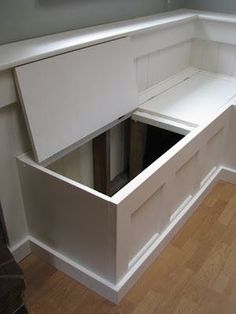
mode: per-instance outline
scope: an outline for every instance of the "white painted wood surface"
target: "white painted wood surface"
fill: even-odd
[[[236,20],[234,15],[234,20],[233,24],[232,21],[226,19],[221,21],[211,18],[206,18],[208,17],[202,18],[200,14],[198,22],[196,25],[196,29],[195,38],[211,41],[218,42],[219,42],[236,45],[235,31],[236,23],[235,25]]]
[[[165,47],[172,46],[177,37],[183,38],[179,41],[185,41],[189,36],[191,27],[186,27],[183,32],[178,32],[185,24],[191,25],[193,22],[193,37],[196,38],[228,43],[235,44],[235,39],[236,15],[219,14],[208,12],[188,10],[179,10],[175,11],[124,21],[78,30],[75,30],[66,32],[23,41],[0,46],[0,70],[6,70],[22,64],[38,60],[92,45],[124,36],[141,35],[147,31],[155,31],[158,33],[167,28],[171,28],[171,32],[167,32],[167,36],[165,36],[163,41],[159,36],[157,41],[149,40],[151,46],[167,44]],[[136,45],[137,56],[140,56],[139,45]],[[177,36],[170,36],[173,29]],[[141,51],[148,49],[142,46]],[[169,35],[171,40],[168,41]]]
[[[164,218],[165,220],[165,210],[163,207],[164,203],[163,200],[165,195],[164,191],[165,185],[163,184],[156,192],[156,193],[143,203],[142,206],[132,213],[130,217],[129,237],[130,241],[129,256],[129,263],[134,264],[134,262],[130,262],[135,258],[137,262],[137,254],[141,258],[143,254],[139,254],[140,250],[144,248],[148,242],[149,244],[147,248],[153,243],[149,243],[150,240],[160,234],[163,229],[165,225]],[[130,264],[127,266],[130,267]]]
[[[89,142],[76,149],[70,153],[59,159],[48,166],[49,169],[70,179],[74,180],[83,184],[93,189],[93,160],[92,141]]]
[[[191,53],[191,41],[186,41],[164,49],[157,50],[153,53],[148,53],[141,57],[136,59],[136,76],[139,93],[147,89],[156,84],[165,80],[189,67],[190,63]]]
[[[9,70],[4,71],[0,72],[0,108],[16,102],[17,100],[17,98],[14,84],[12,72]]]
[[[27,133],[25,129],[23,118],[20,109],[17,105],[9,105],[3,108],[0,108],[0,200],[7,229],[9,240],[12,247],[22,240],[28,233],[23,201],[16,163],[15,157],[29,150],[29,146]]]
[[[192,44],[191,65],[200,69],[217,73],[220,73],[231,76],[236,77],[236,45],[228,44],[220,42],[216,42],[197,39],[193,39]]]
[[[89,46],[103,42],[127,36],[131,36],[140,32],[151,30],[156,30],[158,31],[167,28],[173,29],[184,23],[197,20],[197,14],[190,11],[182,10],[178,10],[176,11],[143,17],[126,21],[122,21],[83,29],[70,31],[66,32],[23,41],[0,46],[0,71],[14,67],[23,64],[60,54]],[[165,41],[170,47],[175,39],[172,35],[170,44],[166,39]]]
[[[128,37],[59,56],[16,68],[16,73],[18,84],[18,89],[20,94],[33,144],[36,159],[41,162],[74,144],[85,137],[135,109],[137,105],[137,92],[135,84],[135,75],[130,43]]]
[[[235,141],[236,129],[236,99],[234,99],[234,107],[233,105],[230,111],[228,125],[229,130],[225,140],[224,152],[223,156],[223,160],[222,164],[226,165],[224,166],[230,169],[235,169],[236,151],[235,144],[234,146]]]
[[[156,96],[167,90],[180,83],[184,80],[199,72],[199,69],[192,67],[187,66],[183,71],[182,71],[175,74],[167,79],[156,84],[147,89],[142,92],[139,93],[139,106]]]
[[[195,25],[194,21],[190,21],[179,24],[174,27],[169,28],[169,27],[161,29],[157,32],[155,29],[153,30],[144,31],[141,33],[131,35],[134,54],[134,57],[138,58],[148,54],[154,53],[156,51],[168,48],[168,47],[175,46],[179,44],[190,40],[194,37]]]
[[[75,30],[67,32],[19,42],[0,46],[0,70],[4,70],[26,63],[85,47],[124,36],[130,36],[147,31],[151,31],[155,30],[158,32],[166,28],[172,28],[178,36],[183,36],[183,33],[178,33],[178,26],[182,27],[184,23],[194,22],[194,37],[203,39],[220,41],[230,43],[235,43],[235,31],[236,15],[219,14],[207,12],[188,10],[178,10],[174,11],[135,19],[127,21],[123,21],[79,30]],[[189,27],[183,31],[189,37],[190,31]],[[165,47],[173,45],[173,41],[175,37],[171,36],[171,42]],[[162,42],[165,43],[169,41],[166,38],[171,35],[169,33]],[[151,42],[152,47],[156,45],[152,40]],[[186,35],[184,40],[187,40]],[[147,48],[142,48],[142,50]]]
[[[203,188],[202,182],[208,175],[208,179],[203,183],[207,185],[218,170],[218,168],[222,163],[224,141],[220,140],[211,145],[210,143],[212,139],[222,135],[221,131],[227,128],[227,123],[230,114],[228,104],[209,120],[200,127],[190,133],[140,174],[115,195],[111,198],[118,206],[117,210],[118,214],[117,253],[117,275],[120,279],[127,274],[127,266],[132,260],[129,252],[134,252],[138,255],[137,249],[140,241],[147,236],[146,241],[148,242],[155,233],[159,233],[161,238],[161,236],[172,222],[178,219],[195,198],[201,188]],[[151,225],[157,223],[155,231],[152,227],[152,234],[150,235],[145,219],[142,218],[143,208],[147,207],[147,211],[150,203],[155,200],[151,207],[154,212],[151,213],[155,216]],[[132,230],[132,216],[135,212],[135,226],[139,225],[139,230],[142,230],[142,234],[137,238],[137,242],[133,243],[126,240],[131,238]],[[210,155],[211,159],[206,158],[206,154]],[[211,171],[215,167],[214,173]],[[160,187],[162,191],[160,195]],[[172,195],[171,199],[168,195]]]
[[[185,80],[180,84],[179,84],[146,102],[137,109],[139,111],[155,115],[159,117],[166,118],[176,122],[183,123],[193,127],[202,124],[207,119],[208,119],[233,97],[236,95],[236,79],[218,76],[205,72],[199,72]]]
[[[23,158],[23,162],[19,164],[20,174],[23,185],[23,194],[30,234],[34,237],[52,248],[64,254],[74,261],[78,263],[83,267],[93,272],[111,282],[115,280],[115,230],[116,218],[115,208],[112,208],[108,197],[103,196],[99,193],[90,193],[88,188],[83,189],[83,186],[53,173],[47,169],[39,166],[37,167],[29,161]]]
[[[139,121],[139,122],[154,126],[162,129],[174,132],[178,134],[186,135],[190,132],[194,130],[195,127],[187,125],[188,124],[173,121],[168,118],[159,117],[159,116],[144,112],[137,110],[132,114],[132,119],[135,121]]]

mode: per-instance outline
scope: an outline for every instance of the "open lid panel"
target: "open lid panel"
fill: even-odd
[[[133,110],[137,107],[137,92],[131,47],[129,38],[122,38],[75,51],[17,67],[15,72],[18,89],[24,111],[34,150],[35,157],[38,162],[43,162],[58,153],[74,145],[84,138]]]

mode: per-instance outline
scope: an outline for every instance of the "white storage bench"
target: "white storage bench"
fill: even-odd
[[[19,92],[34,150],[33,154],[19,156],[18,162],[32,249],[45,257],[57,267],[113,302],[118,302],[171,238],[189,216],[217,177],[222,163],[226,136],[228,131],[231,106],[236,90],[236,80],[190,68],[148,90],[140,98],[143,104],[139,105],[129,38],[124,38],[17,67],[15,71]],[[119,153],[123,158],[121,172],[117,171],[116,176],[117,180],[111,180],[110,165],[116,158]],[[115,135],[117,131],[123,134],[126,144],[120,142]],[[83,151],[91,151],[91,160],[84,158]],[[146,158],[152,147],[155,151]],[[87,168],[91,175],[86,177]],[[164,142],[158,141],[161,135]]]

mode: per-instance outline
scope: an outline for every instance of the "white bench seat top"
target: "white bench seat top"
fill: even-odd
[[[164,119],[191,127],[195,127],[202,124],[205,120],[210,118],[214,114],[232,98],[236,95],[236,80],[230,77],[226,77],[203,71],[196,71],[193,75],[184,79],[180,82],[157,95],[141,105],[135,113],[135,116],[153,116],[153,120]]]

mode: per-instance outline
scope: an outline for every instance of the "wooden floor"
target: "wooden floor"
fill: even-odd
[[[26,302],[30,313],[41,314],[56,314],[125,313],[148,314],[152,313],[163,314],[185,313],[190,314],[202,313],[236,314],[236,186],[222,182],[217,185],[213,191],[204,201],[195,213],[173,240],[118,306],[115,306],[42,261],[35,256],[31,255],[21,262],[21,266],[25,274],[27,287],[26,294]]]

